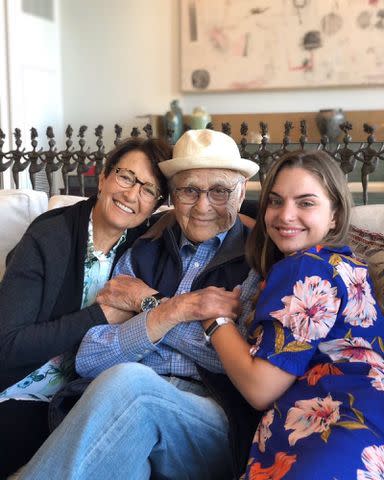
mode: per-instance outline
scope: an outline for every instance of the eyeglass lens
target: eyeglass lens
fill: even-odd
[[[159,197],[159,191],[156,185],[152,184],[148,182],[142,182],[136,177],[135,173],[130,170],[117,168],[115,171],[116,173],[116,179],[119,185],[125,188],[132,188],[136,183],[140,184],[139,192],[143,195],[148,198],[155,199]]]
[[[230,195],[234,189],[228,189],[224,187],[216,186],[206,190],[202,190],[196,187],[184,187],[176,188],[176,193],[177,197],[182,203],[189,204],[193,204],[197,202],[199,198],[202,193],[206,193],[208,198],[209,202],[214,205],[222,205],[228,202]]]

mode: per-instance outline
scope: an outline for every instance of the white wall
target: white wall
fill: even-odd
[[[173,39],[177,32],[176,0],[149,0],[144,3],[136,0],[61,0],[64,113],[65,122],[72,122],[74,128],[78,128],[84,122],[92,131],[87,133],[93,135],[93,129],[99,122],[105,126],[104,137],[108,142],[113,136],[113,127],[116,122],[122,126],[126,134],[130,133],[131,126],[138,123],[142,125],[146,121],[134,119],[135,115],[141,115],[165,112],[171,99],[179,96],[177,73],[177,42]]]
[[[120,123],[128,135],[133,124],[143,124],[133,117],[145,114],[164,114],[172,98],[179,98],[185,113],[190,113],[195,106],[204,105],[210,113],[240,113],[314,111],[324,108],[342,108],[346,110],[384,109],[384,87],[366,88],[339,88],[205,94],[182,94],[179,89],[179,30],[178,26],[179,0],[148,0],[144,3],[136,0],[61,0],[64,104],[64,121],[73,123],[75,129],[83,122],[93,129],[99,122],[105,125],[105,140],[112,138],[114,122]]]
[[[56,0],[51,0],[54,14],[50,20],[39,15],[38,2],[31,2],[30,6],[35,7],[35,14],[27,13],[23,8],[23,0],[0,0],[0,125],[6,136],[4,151],[15,148],[13,133],[15,128],[20,128],[22,135],[22,147],[30,151],[30,128],[35,126],[39,135],[38,139],[39,147],[47,148],[47,140],[45,136],[46,126],[51,125],[54,129],[58,146],[62,145],[62,102],[61,69],[58,20],[57,15]],[[25,170],[19,175],[20,187],[25,188],[30,186],[29,176]],[[4,186],[8,188],[13,186],[9,168],[4,174]]]

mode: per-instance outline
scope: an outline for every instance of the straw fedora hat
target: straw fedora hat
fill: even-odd
[[[238,171],[248,179],[257,173],[259,169],[258,165],[254,162],[250,160],[241,158],[237,144],[232,138],[222,132],[206,129],[199,130],[190,130],[184,133],[177,142],[174,147],[172,159],[160,162],[158,165],[165,177],[169,179],[179,172],[192,169],[209,168],[228,169]]]

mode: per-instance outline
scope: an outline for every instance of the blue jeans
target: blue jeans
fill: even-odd
[[[143,480],[147,479],[196,480],[231,479],[231,457],[228,438],[228,421],[222,409],[207,393],[202,385],[171,377],[167,379],[158,375],[150,368],[134,362],[115,366],[102,373],[89,387],[61,425],[55,430],[28,464],[22,474],[20,479],[67,479],[93,479],[114,479]]]

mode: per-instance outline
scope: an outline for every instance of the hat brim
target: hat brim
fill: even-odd
[[[180,172],[195,169],[205,168],[228,169],[237,171],[248,179],[255,175],[259,170],[259,166],[253,161],[239,157],[235,159],[231,158],[215,157],[199,157],[198,158],[194,157],[180,157],[160,162],[158,165],[161,171],[165,176],[168,179]]]

